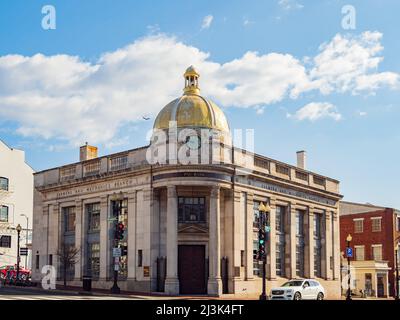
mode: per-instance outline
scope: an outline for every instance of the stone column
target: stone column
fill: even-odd
[[[270,215],[270,229],[268,242],[269,248],[268,252],[269,256],[269,279],[271,280],[275,280],[276,278],[276,199],[274,198],[270,198],[270,206],[271,210]]]
[[[324,218],[324,224],[325,230],[323,230],[324,232],[324,256],[322,257],[325,262],[321,265],[324,266],[323,273],[323,277],[328,280],[331,280],[332,278],[331,260],[332,254],[332,240],[331,219],[330,213],[329,211],[325,211],[323,216]]]
[[[108,238],[109,231],[108,229],[109,225],[108,220],[108,207],[109,209],[108,202],[108,196],[102,196],[100,204],[100,267],[99,280],[106,280],[110,262],[108,258],[109,239]]]
[[[333,234],[332,257],[333,255],[333,276],[332,276],[334,280],[340,279],[340,272],[341,274],[340,265],[341,256],[340,251],[340,239],[339,222],[338,213],[336,212],[330,212],[331,216],[333,220],[331,231]]]
[[[75,280],[80,282],[82,275],[84,264],[84,231],[82,223],[83,219],[82,204],[82,199],[76,199],[75,204],[75,247],[79,250],[76,257],[75,272]]]
[[[60,249],[59,246],[59,217],[60,207],[58,203],[54,203],[52,207],[52,211],[49,215],[49,255],[52,255],[52,264],[58,272],[60,271],[59,266],[59,258],[57,255],[58,250]]]
[[[128,193],[128,280],[136,280],[136,191]]]
[[[290,228],[290,232],[289,236],[290,240],[290,246],[289,244],[290,249],[289,253],[290,259],[290,263],[289,261],[290,267],[290,278],[296,278],[296,211],[294,203],[291,203],[289,208],[290,212],[290,217],[289,222]]]
[[[246,271],[245,280],[254,280],[253,265],[253,233],[254,235],[253,227],[254,215],[253,211],[253,207],[254,195],[251,193],[247,193],[246,200],[246,238],[245,236],[246,242]]]
[[[167,263],[167,268],[165,284],[165,292],[169,294],[179,294],[178,266],[177,264],[178,260],[178,254],[177,231],[177,213],[178,209],[177,204],[177,200],[176,185],[171,185],[167,187],[167,219],[166,241]]]
[[[211,295],[220,296],[222,293],[222,284],[220,272],[221,259],[220,250],[220,187],[214,187],[211,189],[210,202],[210,210],[209,233],[209,269],[208,290],[208,294]]]
[[[309,207],[305,218],[306,219],[305,224],[305,229],[306,234],[305,236],[306,240],[305,249],[304,247],[305,259],[305,276],[309,278],[313,278],[314,276],[314,209],[313,207]]]

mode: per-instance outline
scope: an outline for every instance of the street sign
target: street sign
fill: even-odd
[[[346,256],[350,258],[353,257],[353,249],[351,247],[347,247],[346,250]]]
[[[119,264],[115,264],[114,267],[114,271],[119,271]]]
[[[121,257],[121,248],[113,248],[113,257]]]
[[[23,256],[27,256],[28,254],[28,248],[22,247],[20,249],[20,255]]]

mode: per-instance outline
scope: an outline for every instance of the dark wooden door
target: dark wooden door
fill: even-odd
[[[180,294],[206,294],[205,263],[205,246],[201,245],[179,245],[178,250],[178,270],[180,290]]]

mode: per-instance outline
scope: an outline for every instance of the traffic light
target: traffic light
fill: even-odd
[[[126,246],[122,246],[121,251],[121,256],[127,256],[128,252],[128,247]]]
[[[122,240],[124,238],[124,234],[125,226],[124,227],[123,223],[119,222],[116,226],[115,237],[115,239],[120,240]]]
[[[259,259],[262,260],[265,258],[266,250],[265,251],[266,245],[266,233],[264,229],[259,229],[258,236],[258,242],[259,246],[258,255]]]

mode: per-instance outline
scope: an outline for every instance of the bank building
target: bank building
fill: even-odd
[[[82,277],[90,277],[94,288],[110,289],[113,285],[114,274],[118,273],[118,285],[121,290],[135,292],[162,292],[169,295],[201,294],[215,296],[234,294],[239,298],[244,295],[257,297],[262,287],[261,266],[255,254],[258,248],[258,222],[260,205],[266,208],[269,229],[266,246],[267,258],[266,270],[267,290],[292,278],[317,278],[326,289],[326,298],[340,298],[340,259],[338,210],[341,197],[337,180],[305,170],[305,152],[297,152],[297,166],[284,163],[232,146],[230,129],[224,113],[214,102],[200,95],[199,74],[194,67],[189,67],[184,74],[185,85],[183,95],[166,105],[155,118],[153,136],[148,146],[100,157],[95,147],[88,145],[81,147],[79,162],[35,173],[34,179],[33,258],[33,280],[39,282],[43,277],[42,268],[47,265],[54,266],[60,284],[65,276],[68,285],[82,287]],[[73,263],[61,257],[69,251],[74,252]]]

